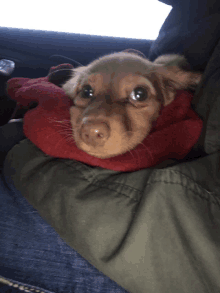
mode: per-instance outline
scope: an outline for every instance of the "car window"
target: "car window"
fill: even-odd
[[[155,0],[137,0],[133,1],[117,0],[106,1],[100,0],[84,0],[76,1],[64,0],[60,1],[42,0],[35,1],[23,0],[17,1],[5,1],[1,3],[1,11],[0,26],[5,27],[42,30],[74,33],[105,36],[141,39],[149,39],[153,40],[157,37],[159,30],[172,7]]]

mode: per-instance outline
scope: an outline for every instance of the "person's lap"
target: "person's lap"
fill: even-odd
[[[96,269],[65,243],[54,230],[51,226],[44,221],[38,213],[15,188],[12,183],[4,176],[3,171],[0,175],[0,240],[0,274],[3,278],[16,280],[16,281],[39,287],[56,292],[110,292],[121,293],[126,291]],[[11,149],[14,145],[24,138],[21,125],[12,125],[8,124],[0,128],[1,153],[5,153]]]

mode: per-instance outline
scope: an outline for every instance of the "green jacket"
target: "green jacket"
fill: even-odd
[[[206,68],[203,81],[196,92],[193,102],[193,106],[204,122],[203,132],[193,151],[194,156],[181,162],[167,161],[156,167],[129,173],[124,173],[91,167],[75,161],[52,158],[46,155],[35,146],[27,139],[23,140],[8,153],[4,167],[4,173],[13,181],[15,186],[24,196],[55,229],[66,242],[97,268],[131,293],[190,293],[194,292],[205,293],[220,293],[220,287],[220,57],[220,42],[216,47]]]
[[[206,129],[205,142],[205,150],[208,155],[191,161],[179,163],[175,162],[165,162],[168,166],[162,166],[129,173],[122,173],[88,166],[78,162],[52,158],[46,155],[35,146],[27,139],[23,140],[11,150],[7,156],[4,173],[11,177],[16,187],[39,212],[55,229],[64,240],[97,268],[131,293],[154,292],[213,292],[220,292],[220,173],[219,169],[220,159],[219,145],[220,113],[220,105],[219,92],[213,92],[210,99],[210,89],[218,86],[217,72],[206,84],[200,100],[203,105],[212,101],[212,105],[209,109],[209,117]]]

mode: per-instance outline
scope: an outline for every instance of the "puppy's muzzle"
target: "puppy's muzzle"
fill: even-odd
[[[83,119],[80,131],[80,135],[82,140],[89,146],[96,147],[101,146],[105,145],[104,144],[108,139],[110,135],[110,129],[109,125],[105,122],[101,120],[96,120],[85,117]]]

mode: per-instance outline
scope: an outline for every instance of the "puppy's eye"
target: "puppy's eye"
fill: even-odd
[[[85,99],[92,98],[94,95],[93,90],[91,86],[89,85],[87,85],[83,87],[82,90],[81,94],[83,98],[87,98]]]
[[[141,87],[138,87],[136,88],[131,92],[130,97],[133,101],[139,101],[137,102],[141,101],[139,102],[145,101],[148,97],[148,95],[147,90]]]

